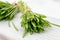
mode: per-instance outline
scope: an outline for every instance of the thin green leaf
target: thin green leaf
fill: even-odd
[[[20,31],[18,29],[12,21],[12,24],[15,30],[18,31]]]

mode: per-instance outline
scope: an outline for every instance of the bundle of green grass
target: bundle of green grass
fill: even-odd
[[[13,5],[7,2],[4,2],[0,1],[0,21],[3,20],[9,20],[13,19],[13,18],[18,11],[18,9],[17,5]]]
[[[23,13],[22,15],[22,19],[21,26],[25,29],[24,32],[23,38],[25,36],[27,32],[30,32],[30,34],[43,32],[44,31],[44,27],[50,27],[51,25],[49,24],[51,23],[44,19],[45,17],[46,19],[46,16],[41,14],[36,13],[31,11],[31,9],[21,1],[19,3],[20,7],[20,11]]]
[[[46,28],[51,27],[51,25],[57,26],[60,27],[60,25],[55,24],[50,22],[44,19],[47,18],[46,16],[38,13],[33,12],[24,2],[20,1],[19,3],[18,1],[18,6],[20,7],[20,11],[22,14],[22,18],[21,25],[24,29],[24,32],[23,37],[28,33],[26,32],[30,32],[30,34],[43,32],[45,29]]]
[[[24,29],[24,32],[23,37],[28,33],[26,32],[30,32],[30,34],[43,32],[45,30],[45,26],[47,29],[47,27],[51,27],[51,24],[56,25],[54,26],[59,26],[60,28],[60,25],[59,25],[52,23],[48,22],[50,21],[45,20],[45,18],[47,18],[45,15],[39,14],[32,11],[24,2],[20,1],[17,3],[11,4],[7,2],[1,2],[0,0],[0,21],[3,20],[12,20],[17,13],[17,12],[21,12],[22,13],[22,17],[21,20],[22,18],[21,25]],[[14,24],[13,24],[15,29],[17,29]]]

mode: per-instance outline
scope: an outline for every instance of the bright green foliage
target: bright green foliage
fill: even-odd
[[[38,33],[39,32],[43,32],[44,31],[44,27],[50,27],[51,26],[49,22],[47,22],[49,21],[42,19],[46,17],[40,16],[40,14],[35,14],[31,11],[27,11],[24,15],[23,13],[22,19],[21,26],[24,27],[24,28],[26,31],[31,33],[32,34],[34,32]],[[36,17],[36,15],[37,15],[37,16]]]
[[[13,18],[18,11],[18,9],[17,5],[13,5],[7,2],[1,2],[0,0],[0,21],[3,20],[9,20],[13,19]]]
[[[44,15],[38,14],[36,13],[31,11],[29,7],[25,5],[22,1],[19,2],[20,6],[20,11],[23,13],[22,18],[21,26],[24,27],[25,31],[24,32],[23,38],[27,32],[31,32],[29,33],[32,34],[35,32],[37,33],[42,32],[44,31],[44,27],[50,27],[51,25],[49,24],[51,23],[46,20],[43,19],[47,17]]]
[[[48,22],[50,21],[45,20],[46,16],[41,14],[36,13],[31,11],[31,9],[21,1],[16,4],[13,4],[15,5],[5,2],[1,2],[0,0],[0,21],[3,20],[9,20],[13,19],[15,15],[18,11],[22,13],[22,18],[21,25],[24,29],[24,31],[23,38],[25,36],[27,32],[30,32],[30,34],[43,32],[45,29],[45,27],[51,27],[51,24],[57,26],[59,26],[60,28],[60,25],[59,25],[52,23]],[[13,25],[16,30],[18,31],[18,29],[12,21],[12,23]],[[10,27],[10,23],[8,23],[9,25]],[[18,10],[18,8],[19,8],[19,9]]]

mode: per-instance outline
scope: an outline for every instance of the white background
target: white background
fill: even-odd
[[[0,24],[0,34],[6,35],[7,36],[11,38],[11,39],[18,40],[60,40],[60,28],[55,26],[50,27],[52,28],[47,28],[45,32],[41,33],[35,33],[32,35],[31,35],[28,33],[25,38],[22,38],[23,33],[23,29],[20,25],[20,21],[22,21],[20,19],[21,13],[19,13],[15,16],[14,20],[12,20],[11,23],[13,21],[18,28],[19,28],[19,31],[18,32],[14,30],[15,29],[11,26],[9,29],[8,25],[8,21],[1,21]],[[60,21],[60,1],[58,0],[23,0],[32,10],[32,11],[43,14],[49,17],[47,19],[52,22],[54,23],[58,23],[59,25]],[[7,1],[11,3],[15,2],[16,1],[17,4],[18,0],[2,0],[3,1]],[[51,17],[52,17],[52,18],[51,19]],[[55,20],[55,18],[56,18],[56,19]]]

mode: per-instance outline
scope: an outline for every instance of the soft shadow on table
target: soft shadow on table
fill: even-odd
[[[0,34],[0,40],[14,40],[4,35]]]

